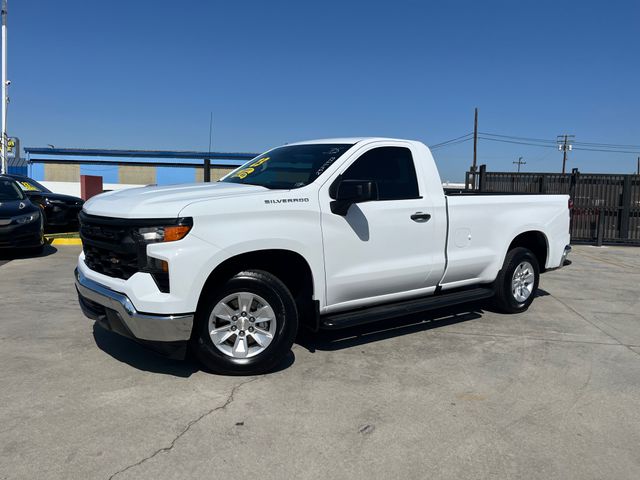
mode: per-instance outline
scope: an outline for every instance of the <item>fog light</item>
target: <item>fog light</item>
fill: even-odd
[[[160,291],[164,293],[170,293],[169,268],[167,261],[151,257],[147,257],[147,265],[145,270],[150,273]]]

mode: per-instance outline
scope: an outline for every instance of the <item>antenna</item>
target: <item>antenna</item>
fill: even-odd
[[[8,141],[7,132],[7,109],[9,100],[8,95],[8,88],[11,82],[7,78],[7,0],[2,0],[1,7],[1,22],[2,50],[1,69],[2,73],[1,86],[1,113],[2,117],[1,122],[1,156],[0,173],[8,173],[7,160],[7,146]]]

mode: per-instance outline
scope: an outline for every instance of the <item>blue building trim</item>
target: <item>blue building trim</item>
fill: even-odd
[[[132,150],[96,149],[47,148],[37,147],[25,147],[24,151],[32,157],[36,155],[75,156],[102,157],[156,158],[187,159],[193,159],[230,160],[247,161],[259,155],[254,153],[222,152],[175,151]]]
[[[45,180],[45,164],[71,164],[80,165],[80,175],[102,175],[104,183],[119,183],[119,166],[135,166],[156,167],[156,176],[158,184],[193,182],[196,176],[196,169],[203,168],[205,159],[210,159],[211,168],[236,168],[259,155],[254,153],[180,151],[133,150],[56,148],[24,147],[29,166],[29,173],[35,180]]]
[[[159,185],[166,185],[186,183],[195,183],[195,168],[183,168],[161,167],[156,167],[156,183]]]
[[[103,179],[103,183],[119,183],[118,165],[94,165],[80,164],[80,175],[88,175],[101,176]]]
[[[24,165],[8,165],[8,172],[9,174],[22,175],[26,176],[28,173],[28,169],[26,164]]]

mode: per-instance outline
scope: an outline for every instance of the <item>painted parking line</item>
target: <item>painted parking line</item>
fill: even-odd
[[[49,243],[52,245],[82,245],[81,240],[78,238],[53,238],[55,239],[51,239]]]

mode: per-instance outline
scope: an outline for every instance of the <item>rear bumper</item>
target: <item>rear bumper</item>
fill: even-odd
[[[548,272],[557,270],[563,267],[571,264],[572,263],[568,260],[568,256],[572,249],[571,245],[566,245],[562,254],[559,265],[557,267],[544,269],[544,272]]]
[[[87,317],[97,321],[103,327],[127,337],[142,341],[161,342],[186,342],[190,338],[193,326],[194,317],[193,313],[168,315],[160,315],[145,313],[137,311],[130,299],[124,294],[114,291],[88,278],[76,269],[75,274],[75,282],[79,297],[79,301],[82,311]]]

